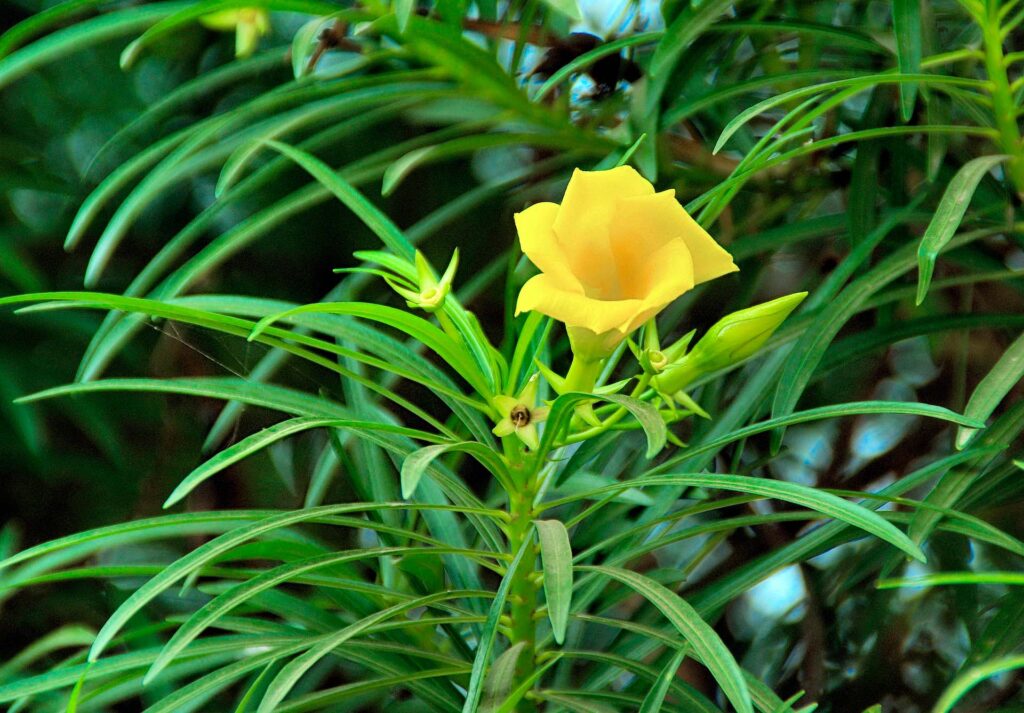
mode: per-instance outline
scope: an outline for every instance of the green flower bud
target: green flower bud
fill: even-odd
[[[630,340],[628,344],[636,357],[642,370],[647,374],[656,375],[661,373],[684,354],[687,347],[695,334],[695,330],[692,330],[670,346],[666,348],[661,347],[655,320],[651,318],[645,326],[641,348]]]
[[[663,394],[674,394],[684,388],[701,375],[722,369],[747,359],[758,351],[788,316],[806,297],[807,292],[800,292],[729,314],[714,324],[689,353],[670,366],[661,374],[652,379],[652,386]]]
[[[443,276],[439,280],[421,252],[415,251],[415,263],[417,284],[413,286],[403,285],[393,278],[385,278],[390,286],[405,300],[410,308],[423,310],[432,313],[441,309],[451,289],[459,258],[457,248]]]

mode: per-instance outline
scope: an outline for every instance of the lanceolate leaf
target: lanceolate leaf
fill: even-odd
[[[542,438],[541,451],[546,452],[561,435],[577,406],[588,401],[606,401],[617,404],[634,416],[640,424],[647,437],[647,458],[652,457],[663,448],[667,438],[667,428],[661,416],[653,406],[632,397],[615,394],[588,394],[580,392],[569,392],[559,396],[555,401]]]
[[[712,674],[725,695],[739,713],[754,713],[750,695],[740,668],[726,646],[714,631],[687,602],[670,590],[651,579],[632,571],[617,568],[600,566],[580,566],[576,569],[596,572],[625,584],[650,601],[677,629]]]
[[[1024,378],[1024,335],[1020,335],[1009,347],[975,389],[970,398],[964,412],[965,417],[980,421],[985,421],[1014,386]],[[969,441],[977,430],[962,426],[957,430],[956,447],[961,450]]]
[[[163,2],[129,8],[78,23],[54,33],[0,59],[0,89],[44,65],[96,44],[141,30],[190,5],[182,2]]]
[[[932,709],[932,713],[951,713],[958,702],[972,689],[983,681],[1000,675],[1014,672],[1024,667],[1024,655],[1014,655],[995,659],[973,667],[960,674],[948,687]]]
[[[666,695],[676,677],[679,668],[686,654],[686,650],[681,648],[671,657],[659,675],[657,680],[644,699],[639,713],[660,713]]]
[[[412,497],[426,470],[435,459],[447,452],[462,452],[471,455],[484,465],[505,489],[511,488],[506,466],[495,451],[481,444],[474,442],[462,442],[428,446],[413,452],[402,463],[401,474],[402,496],[407,499]]]
[[[1008,159],[1005,155],[978,157],[965,164],[957,173],[948,185],[936,211],[921,240],[918,252],[919,277],[916,302],[919,306],[926,297],[931,280],[937,256],[953,236],[962,221],[969,204],[981,179],[996,166]]]
[[[496,659],[487,674],[484,685],[484,695],[480,709],[481,713],[494,713],[511,692],[515,684],[515,672],[526,643],[521,642],[510,647]]]
[[[267,141],[268,145],[290,158],[304,168],[362,220],[381,240],[385,245],[399,255],[411,259],[415,251],[411,244],[389,218],[331,168],[318,159],[307,153],[288,145],[275,141]]]
[[[185,497],[196,487],[204,481],[224,469],[273,443],[310,429],[323,428],[345,428],[357,430],[376,430],[418,438],[424,436],[428,439],[434,438],[431,434],[395,426],[364,421],[300,417],[281,422],[239,441],[210,459],[190,473],[175,489],[163,504],[165,508],[170,507]]]
[[[564,642],[572,595],[572,552],[568,531],[562,522],[555,520],[535,520],[534,524],[537,530],[540,544],[544,578],[544,591],[555,641],[560,645]]]
[[[531,536],[526,536],[510,564],[496,592],[480,637],[477,643],[470,680],[462,713],[477,713],[491,655],[498,632],[499,621],[503,613],[514,574],[526,557],[528,552],[532,552],[534,546]]]
[[[548,503],[548,507],[577,500],[591,499],[622,489],[675,485],[728,490],[775,498],[807,507],[855,526],[888,542],[919,561],[925,561],[924,553],[904,533],[872,511],[819,489],[793,483],[739,475],[706,473],[702,474],[676,474],[652,476],[631,480]]]
[[[907,74],[919,73],[921,69],[922,47],[922,36],[920,0],[894,0],[892,6],[893,27],[897,45],[897,54],[900,72]],[[918,88],[914,83],[899,86],[901,114],[904,121],[909,121],[912,115]]]

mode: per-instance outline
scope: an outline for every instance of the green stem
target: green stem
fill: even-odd
[[[537,609],[538,584],[534,575],[536,568],[536,556],[528,553],[517,569],[513,572],[509,590],[510,620],[509,632],[510,646],[523,645],[515,678],[517,683],[524,681],[534,674],[536,663],[536,624],[534,613]],[[508,527],[509,551],[515,554],[532,535],[533,502],[538,482],[529,474],[534,471],[521,455],[518,443],[505,451],[510,455],[509,464],[515,489],[509,493],[510,521]],[[532,713],[537,710],[535,701],[525,696],[517,707],[517,713]],[[516,440],[512,437],[503,440]]]
[[[1007,164],[1007,175],[1020,196],[1024,197],[1024,146],[1022,146],[1020,129],[1017,122],[1017,109],[1007,75],[997,3],[990,0],[988,4],[988,11],[982,24],[986,69],[991,85],[991,92],[993,104],[993,115],[999,135],[999,144],[1002,151],[1011,157]]]
[[[593,392],[602,370],[603,360],[587,360],[575,355],[564,382],[564,391]]]
[[[459,344],[464,344],[464,340],[463,336],[449,316],[445,312],[443,308],[437,310],[434,314],[440,326],[444,332]]]

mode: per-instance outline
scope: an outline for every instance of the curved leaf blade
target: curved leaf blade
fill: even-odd
[[[596,572],[625,584],[652,603],[679,631],[712,674],[725,695],[739,713],[753,713],[753,707],[749,690],[741,670],[728,648],[717,634],[686,601],[667,588],[651,579],[635,572],[613,567],[585,565],[576,569]]]
[[[936,211],[921,240],[918,251],[919,276],[917,293],[915,302],[918,306],[923,303],[930,285],[937,257],[941,250],[951,239],[962,221],[968,206],[982,178],[992,169],[1009,158],[1005,155],[979,157],[970,161],[963,166],[949,183]]]

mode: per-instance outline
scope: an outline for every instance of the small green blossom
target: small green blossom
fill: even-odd
[[[392,289],[405,299],[410,308],[423,310],[430,313],[434,313],[441,309],[447,296],[450,292],[459,260],[459,254],[457,248],[444,274],[439,279],[425,258],[419,250],[415,252],[415,263],[417,275],[417,284],[413,285],[404,281],[400,282],[393,278],[384,277]]]
[[[530,450],[537,450],[539,446],[539,433],[536,425],[546,420],[550,409],[545,406],[537,406],[538,375],[534,375],[528,382],[518,396],[498,395],[491,401],[501,417],[497,424],[493,429],[493,433],[501,438],[515,434]]]

